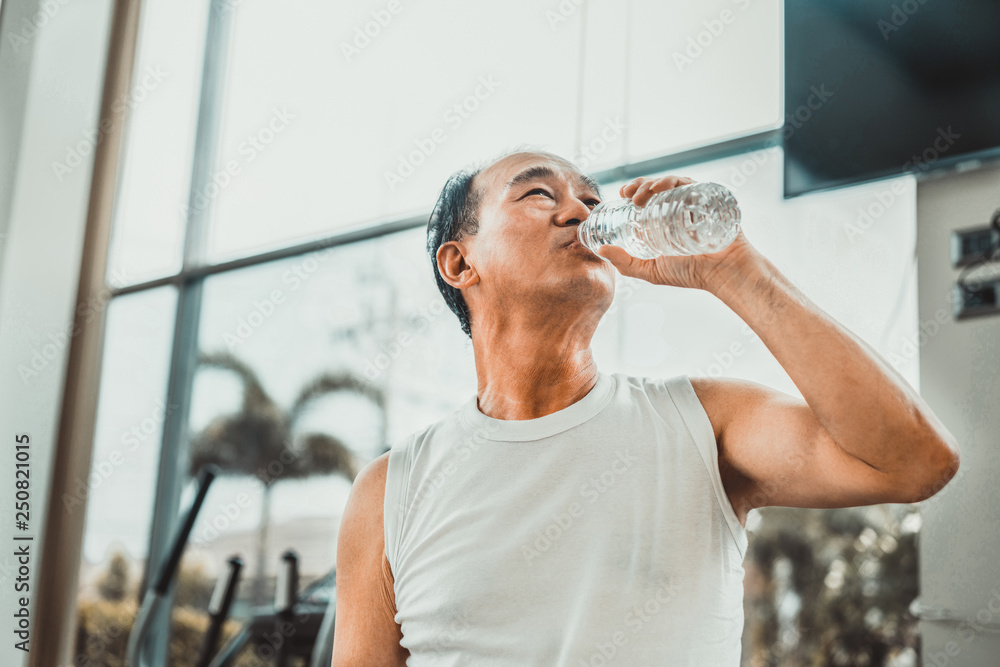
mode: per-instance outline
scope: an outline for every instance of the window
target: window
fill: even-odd
[[[186,0],[181,2],[149,2],[143,5],[139,41],[132,86],[127,96],[118,101],[118,122],[127,111],[129,120],[124,139],[109,265],[109,283],[118,286],[137,283],[175,273],[180,268],[193,156],[193,151],[209,3]]]
[[[133,559],[145,557],[155,488],[192,475],[200,462],[222,466],[194,530],[172,616],[175,637],[200,636],[189,607],[201,604],[229,556],[239,552],[247,563],[234,616],[246,618],[253,603],[268,599],[280,553],[290,547],[299,552],[303,587],[335,567],[337,528],[353,472],[411,433],[438,420],[468,400],[477,385],[471,346],[435,286],[421,223],[448,175],[459,167],[526,143],[570,157],[589,173],[780,127],[780,6],[732,0],[688,5],[646,2],[458,4],[434,0],[358,8],[352,5],[303,1],[279,4],[216,0],[212,11],[148,6],[136,73],[162,62],[170,74],[133,109],[116,211],[112,269],[124,285],[171,275],[181,295],[201,296],[196,318],[181,321],[181,340],[196,341],[201,362],[191,369],[186,441],[163,444],[182,453],[157,472],[159,440],[138,448],[142,458],[89,493],[90,517],[121,514],[123,524],[89,522],[84,558],[107,558],[114,534],[129,536],[122,548]],[[783,201],[780,149],[771,148],[683,168],[680,174],[726,184],[737,196],[750,240],[818,305],[881,352],[916,387],[916,353],[905,354],[917,321],[913,275],[914,183],[902,176],[903,194],[876,216],[869,213],[887,182]],[[722,375],[754,380],[796,395],[797,389],[760,340],[720,301],[706,292],[666,288],[619,277],[616,299],[591,344],[602,371],[639,375]],[[94,473],[133,424],[143,427],[165,389],[176,297],[173,286],[117,297],[112,306]],[[898,622],[916,574],[907,565],[897,581],[875,576],[911,553],[917,524],[907,508],[795,514],[796,520],[859,553],[824,551],[809,584],[847,605],[839,590],[878,597],[881,617],[848,620],[871,629]],[[791,589],[803,565],[781,550],[750,553],[748,575],[791,594],[791,608],[763,595],[751,599],[747,621],[770,629],[743,656],[794,655],[818,639],[793,633],[796,618],[828,620],[807,589]],[[206,56],[228,59],[224,103],[208,182],[189,189],[204,36],[212,20],[232,21],[232,51]],[[201,257],[181,257],[187,206],[197,206],[207,225],[207,266],[193,266]],[[789,515],[768,507],[747,521],[761,543],[788,537]],[[85,568],[85,587],[124,579],[120,561],[101,574]],[[179,31],[199,47],[176,52]],[[168,525],[177,507],[160,507],[160,518]],[[612,196],[622,183],[606,183],[603,190]],[[343,233],[327,247],[316,241]],[[377,224],[395,220],[391,234]]]
[[[76,481],[74,494],[61,499],[67,512],[87,512],[78,598],[79,624],[77,652],[99,663],[108,655],[123,654],[128,628],[121,626],[121,618],[135,615],[144,563],[147,557],[164,420],[181,408],[167,401],[167,381],[176,299],[175,289],[166,287],[113,299],[108,308],[105,348],[114,352],[104,356],[90,477]]]

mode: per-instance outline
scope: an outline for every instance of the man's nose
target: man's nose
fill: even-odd
[[[578,199],[574,198],[569,201],[560,210],[556,219],[557,224],[564,226],[578,225],[589,215],[590,209],[585,203]]]

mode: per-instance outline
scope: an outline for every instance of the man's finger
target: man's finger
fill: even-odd
[[[660,192],[678,187],[684,185],[690,184],[694,182],[691,178],[671,175],[658,180],[654,183],[653,192]]]
[[[684,185],[694,184],[694,180],[688,177],[670,175],[658,179],[638,178],[622,187],[620,194],[623,197],[632,199],[636,206],[643,206],[653,194],[661,192]]]
[[[596,254],[609,261],[622,275],[634,277],[635,265],[640,261],[622,248],[611,245],[606,245],[598,248]]]
[[[635,206],[643,207],[655,191],[653,188],[661,181],[657,180],[658,181],[647,181],[640,186],[632,196],[632,200]]]
[[[625,198],[632,198],[637,189],[645,182],[649,179],[642,177],[640,177],[623,186],[620,192],[621,196]]]

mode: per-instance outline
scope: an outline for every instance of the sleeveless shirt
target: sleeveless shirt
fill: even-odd
[[[394,577],[396,614],[411,667],[516,667],[598,667],[604,665],[739,666],[743,623],[743,563],[748,539],[724,490],[718,468],[718,450],[711,423],[686,374],[664,380],[599,372],[597,382],[587,395],[562,410],[529,420],[497,420],[480,412],[476,396],[443,419],[397,443],[389,453],[384,504],[385,553]]]

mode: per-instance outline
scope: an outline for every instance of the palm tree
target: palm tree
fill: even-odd
[[[289,409],[283,410],[265,392],[255,371],[228,351],[200,353],[198,367],[212,367],[232,372],[241,380],[243,387],[242,404],[237,412],[217,417],[201,431],[192,437],[189,458],[189,473],[194,476],[203,465],[215,464],[222,474],[254,476],[263,483],[263,497],[257,543],[257,569],[252,602],[262,604],[266,549],[270,519],[271,490],[278,481],[327,474],[342,474],[353,482],[363,463],[337,436],[325,433],[296,434],[296,425],[313,402],[331,393],[347,392],[367,397],[380,409],[380,450],[386,447],[386,398],[383,389],[349,372],[321,373],[303,387]]]

